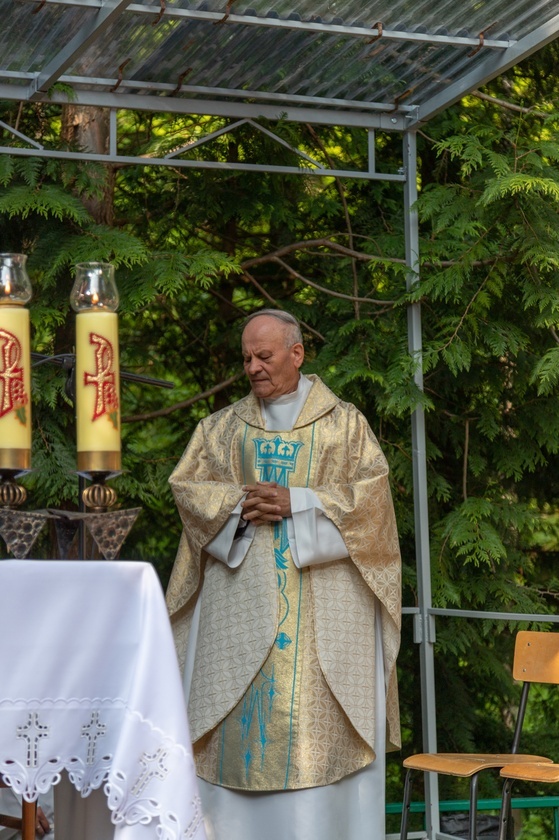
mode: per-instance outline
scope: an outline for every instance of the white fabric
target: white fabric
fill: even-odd
[[[386,720],[384,658],[382,643],[381,607],[375,611],[376,631],[375,653],[376,671],[376,760],[364,769],[331,785],[301,790],[257,793],[232,790],[198,779],[208,840],[343,840],[385,840],[385,766]],[[294,563],[300,568],[313,564],[348,557],[348,551],[337,527],[322,513],[319,499],[311,488],[290,488],[292,515],[288,520],[288,534]],[[260,401],[267,431],[292,429],[303,406],[312,383],[302,375],[298,391],[272,401]],[[209,552],[218,545],[219,559],[231,567],[238,566],[247,552],[255,527],[249,526],[240,540],[232,540],[239,521],[240,510],[239,506],[218,535],[206,548]],[[201,598],[194,611],[189,638],[184,673],[184,690],[188,701],[199,623]]]
[[[379,608],[376,612],[376,677],[379,689],[376,693],[377,756],[374,762],[362,770],[331,785],[301,790],[270,793],[247,793],[220,787],[198,778],[208,840],[385,840],[385,777],[386,763],[384,747],[386,735],[385,726],[385,682],[382,643],[381,612]]]
[[[235,534],[240,521],[242,510],[240,502],[231,513],[227,521],[214,538],[205,547],[207,552],[216,559],[226,564],[231,568],[237,568],[245,557],[254,535],[255,526],[248,524],[241,538],[235,540]]]
[[[271,431],[278,430],[284,430],[292,428],[301,412],[312,386],[312,382],[306,377],[301,375],[299,379],[298,386],[294,392],[271,399],[265,399],[260,401],[261,411],[266,429]]]
[[[292,557],[295,565],[299,568],[321,563],[342,559],[348,557],[348,551],[343,538],[338,528],[323,512],[321,502],[311,488],[291,488],[290,492],[292,516],[287,519],[288,535]]]
[[[0,775],[14,790],[32,800],[59,782],[63,770],[83,797],[104,785],[106,812],[112,818],[114,840],[201,840],[205,839],[180,677],[169,621],[159,581],[151,565],[133,562],[1,561],[0,566],[0,672],[3,676],[0,697]],[[47,610],[25,608],[32,592]],[[60,820],[57,812],[57,840],[73,834],[60,831]],[[73,840],[84,840],[82,835],[74,833]]]

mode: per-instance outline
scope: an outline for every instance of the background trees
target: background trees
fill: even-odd
[[[142,505],[143,512],[125,545],[123,556],[153,561],[165,584],[180,532],[166,480],[199,417],[243,395],[247,387],[239,376],[238,348],[242,317],[262,305],[283,306],[303,320],[307,350],[306,371],[319,373],[335,391],[363,409],[389,458],[405,567],[405,603],[414,604],[415,572],[409,415],[419,398],[426,405],[434,597],[438,606],[540,613],[555,612],[558,588],[554,562],[557,557],[559,320],[559,187],[556,83],[547,69],[556,60],[556,45],[432,121],[419,138],[420,170],[421,276],[411,295],[406,292],[400,186],[393,184],[301,176],[142,167],[115,168],[14,157],[0,157],[0,234],[3,251],[26,251],[35,292],[32,309],[35,351],[54,354],[72,350],[73,330],[68,301],[75,262],[103,258],[115,263],[121,297],[121,355],[125,369],[174,382],[173,392],[131,383],[123,387],[123,448],[125,472],[116,484],[122,506]],[[508,673],[513,626],[442,618],[437,625],[440,748],[501,747],[517,698]],[[34,472],[28,479],[31,507],[75,506],[77,497],[72,413],[60,369],[42,364],[34,373]],[[102,113],[88,114],[52,107],[3,103],[2,118],[31,136],[80,145],[103,143]],[[144,153],[174,149],[225,124],[217,118],[123,115],[123,144]],[[273,131],[318,159],[350,165],[365,158],[364,137],[352,130],[280,124]],[[247,123],[234,133],[220,136],[203,153],[220,160],[295,162],[296,156]],[[420,747],[416,659],[410,622],[405,621],[401,667],[401,689],[406,751]],[[414,388],[406,335],[406,307],[411,299],[423,302],[425,394]],[[384,168],[400,166],[400,139],[388,134],[378,140]],[[391,766],[392,798],[400,799],[399,756]],[[460,705],[464,722],[457,728],[449,691]],[[526,744],[533,752],[553,750],[551,729],[544,745]]]

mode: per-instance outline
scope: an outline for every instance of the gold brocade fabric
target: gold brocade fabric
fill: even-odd
[[[292,431],[280,433],[289,441],[304,441],[314,434],[311,472],[300,485],[312,487],[328,517],[339,528],[350,556],[343,560],[315,565],[303,571],[301,588],[304,619],[299,628],[299,692],[296,736],[293,741],[290,783],[294,787],[325,784],[371,762],[375,746],[374,704],[375,690],[375,604],[380,609],[386,680],[387,750],[400,745],[396,669],[400,623],[400,557],[386,461],[363,415],[353,405],[341,402],[317,377],[310,376],[313,386]],[[243,496],[245,437],[273,440],[278,433],[265,432],[258,400],[252,395],[201,421],[170,480],[184,528],[167,595],[180,657],[183,653],[195,602],[202,601],[188,711],[199,775],[219,779],[220,724],[226,720],[226,732],[263,671],[269,678],[268,658],[280,634],[281,607],[272,528],[259,527],[243,562],[234,570],[209,556],[203,548],[215,537]],[[291,474],[289,486],[297,486]]]
[[[251,790],[277,790],[307,787],[330,783],[370,763],[374,758],[374,753],[357,734],[331,693],[322,675],[314,642],[314,622],[308,569],[299,570],[293,563],[289,547],[286,520],[279,524],[268,526],[272,533],[279,602],[278,631],[271,652],[241,700],[211,736],[194,745],[199,774],[208,781],[228,787]],[[274,481],[284,486],[307,487],[312,474],[314,425],[296,432],[263,432],[247,427],[243,443],[243,481],[250,484],[260,481]]]

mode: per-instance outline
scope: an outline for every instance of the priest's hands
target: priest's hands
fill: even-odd
[[[280,521],[284,518],[291,515],[291,503],[289,489],[274,482],[258,482],[254,485],[245,485],[242,489],[248,494],[242,504],[243,512],[241,518],[257,526]]]
[[[37,809],[36,836],[39,837],[43,837],[51,831],[50,826],[48,820],[45,815],[40,805]]]

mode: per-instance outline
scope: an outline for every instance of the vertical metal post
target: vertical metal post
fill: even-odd
[[[78,560],[84,560],[88,559],[86,555],[87,553],[87,539],[85,522],[82,518],[79,523],[78,536]],[[84,476],[78,475],[78,482],[79,492],[78,509],[81,512],[85,512],[86,508],[83,499],[83,492],[86,487],[86,480]]]
[[[368,153],[368,170],[370,174],[375,174],[376,170],[376,137],[374,129],[367,129]]]
[[[117,109],[111,108],[109,115],[109,153],[111,157],[116,157],[118,149],[117,136]]]
[[[414,497],[415,535],[419,608],[419,615],[415,627],[420,656],[420,675],[423,736],[423,748],[427,753],[436,751],[436,730],[434,656],[434,622],[428,612],[432,604],[427,483],[425,419],[423,407],[418,405],[413,414],[411,423]],[[403,151],[406,180],[404,187],[405,256],[407,265],[410,269],[407,281],[409,289],[418,281],[419,249],[418,215],[414,207],[417,197],[417,162],[416,133],[405,132],[403,138]],[[415,381],[419,388],[423,390],[421,312],[420,303],[413,303],[408,310],[408,344],[409,350],[416,362]],[[436,774],[427,774],[425,783],[426,825],[429,837],[433,838],[439,829],[438,779]]]

